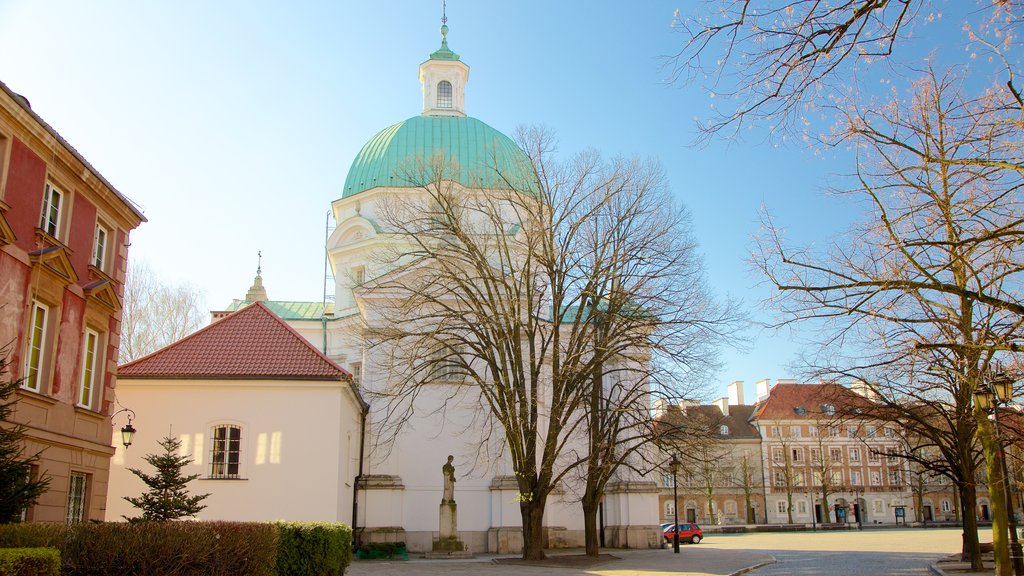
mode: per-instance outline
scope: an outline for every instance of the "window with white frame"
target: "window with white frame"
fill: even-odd
[[[821,461],[821,454],[819,448],[810,448],[810,455],[811,461],[816,463]]]
[[[858,463],[861,461],[860,457],[861,453],[860,449],[857,447],[849,447],[849,459],[851,463]]]
[[[886,426],[884,429],[884,436],[887,438],[891,438],[895,437],[895,430],[891,427]]]
[[[92,263],[96,268],[104,272],[108,272],[106,265],[108,260],[107,255],[109,240],[108,242],[109,233],[106,227],[101,224],[97,223],[94,239]]]
[[[786,486],[786,477],[784,473],[780,471],[776,471],[774,474],[774,480],[775,486]]]
[[[805,477],[803,472],[797,471],[792,474],[793,481],[793,485],[798,486],[804,486],[805,482]]]
[[[834,405],[830,404],[824,404],[822,407],[822,412],[826,415],[831,416],[835,415],[835,409]]]
[[[800,514],[806,514],[808,509],[807,506],[807,502],[801,500],[797,502],[798,512]]]
[[[803,461],[803,448],[791,448],[791,454],[792,462],[799,463]]]
[[[726,514],[733,515],[737,515],[737,503],[733,500],[726,500],[724,503],[724,510]]]
[[[460,360],[461,359],[459,350],[450,350],[446,348],[442,348],[434,353],[431,364],[432,374],[433,380],[452,381],[459,381],[463,379],[464,375]]]
[[[876,486],[881,486],[881,476],[880,471],[871,471],[870,473],[871,485]]]
[[[895,464],[899,462],[899,455],[898,450],[894,447],[889,447],[887,450],[887,462],[890,464]]]
[[[71,524],[81,522],[87,519],[86,514],[87,491],[88,485],[88,475],[82,473],[72,472],[69,477],[69,484],[67,496],[66,523]]]
[[[675,503],[671,500],[665,502],[664,509],[664,518],[673,518],[675,515]]]
[[[877,450],[872,448],[868,452],[868,462],[871,464],[876,464],[880,463],[880,455]]]
[[[941,502],[941,508],[942,512],[948,513],[952,511],[951,502],[947,499],[943,499]]]
[[[48,182],[45,187],[41,214],[39,228],[55,238],[60,238],[62,219],[62,209],[63,195],[61,191]]]
[[[782,463],[783,459],[783,448],[773,448],[773,462],[778,463]]]
[[[438,108],[443,109],[452,109],[452,84],[446,80],[442,80],[438,85],[437,89],[438,93]]]
[[[875,499],[872,503],[872,507],[873,513],[877,514],[881,514],[883,511],[883,501],[880,499]]]
[[[876,427],[874,426],[867,426],[866,429],[866,435],[868,438],[872,438],[876,437],[877,431]]]
[[[674,478],[672,474],[662,474],[662,487],[672,487]]]
[[[86,329],[83,341],[83,353],[82,378],[80,384],[78,398],[78,405],[90,409],[95,407],[95,399],[96,393],[99,388],[96,384],[102,381],[102,373],[100,359],[101,355],[100,338],[99,334],[91,329]]]
[[[778,513],[783,514],[787,512],[786,503],[785,501],[778,501],[777,504],[777,509]]]
[[[829,473],[830,478],[830,482],[833,486],[837,486],[843,484],[843,474],[842,470],[830,470]]]
[[[863,479],[862,472],[858,471],[850,471],[851,484],[855,486],[859,486],[863,485]]]
[[[359,387],[361,383],[362,375],[363,371],[361,362],[353,362],[348,365],[352,374],[353,386]]]
[[[818,430],[817,426],[809,426],[808,428],[808,432],[810,437],[818,437]]]
[[[211,437],[211,463],[210,478],[239,478],[240,468],[241,428],[236,425],[219,425],[212,428]]]
[[[900,471],[896,470],[889,471],[889,484],[892,486],[898,486],[902,485],[902,477]]]
[[[771,429],[771,436],[774,437],[779,437],[780,435],[780,428],[777,426],[772,426]]]
[[[829,457],[831,462],[841,462],[843,458],[842,457],[842,448],[829,448]]]
[[[801,427],[799,426],[791,426],[789,430],[790,432],[790,437],[795,438],[800,438],[801,436]]]
[[[351,272],[352,280],[354,286],[358,286],[363,284],[366,279],[366,274],[364,265],[351,268]]]
[[[829,429],[829,436],[834,437],[838,437],[839,435],[839,428],[836,426],[830,426]]]
[[[857,438],[859,433],[858,427],[856,426],[849,426],[847,427],[848,437],[853,438]]]
[[[720,425],[719,432],[720,436],[728,436],[730,432],[728,425]]]
[[[25,362],[24,377],[22,387],[37,392],[42,392],[41,388],[45,370],[46,350],[48,343],[48,323],[49,307],[37,301],[33,301],[30,316],[28,335],[28,345]]]

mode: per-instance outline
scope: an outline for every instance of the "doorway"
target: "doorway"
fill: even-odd
[[[816,503],[815,506],[815,514],[816,522],[818,523],[822,523],[822,509],[821,504]]]
[[[693,508],[686,508],[686,519],[688,523],[696,523],[696,510]]]
[[[988,504],[981,504],[981,521],[990,521],[989,508]]]
[[[923,518],[925,522],[933,521],[933,509],[931,505],[925,505],[923,511]]]

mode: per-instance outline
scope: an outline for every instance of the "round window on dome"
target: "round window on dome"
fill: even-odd
[[[450,82],[444,80],[439,82],[437,92],[438,93],[437,104],[438,108],[443,109],[452,109],[452,86]]]

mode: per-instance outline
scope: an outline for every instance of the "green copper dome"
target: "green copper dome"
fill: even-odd
[[[462,116],[434,116],[420,115],[387,127],[365,144],[351,165],[344,186],[342,197],[348,197],[379,186],[416,188],[422,183],[413,181],[422,177],[422,167],[441,157],[447,166],[457,168],[457,173],[446,176],[468,188],[507,189],[511,187],[505,180],[513,181],[517,189],[533,189],[535,180],[531,164],[525,153],[509,138],[480,120]]]

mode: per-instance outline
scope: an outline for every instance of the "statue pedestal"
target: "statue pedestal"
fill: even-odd
[[[468,551],[464,543],[458,539],[457,530],[457,504],[453,501],[442,500],[439,511],[439,539],[433,542],[432,551],[425,554],[426,559],[472,558],[473,554]]]

